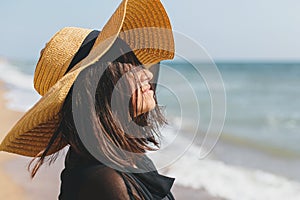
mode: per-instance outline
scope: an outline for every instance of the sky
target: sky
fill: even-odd
[[[300,0],[294,0],[183,0],[161,0],[169,15],[172,24],[173,30],[182,34],[192,39],[204,48],[210,57],[215,60],[244,61],[300,61]],[[53,0],[49,1],[31,0],[22,1],[18,0],[0,1],[0,56],[11,58],[28,60],[37,59],[40,51],[55,32],[66,26],[74,26],[101,30],[101,29],[122,0]],[[195,53],[191,48],[191,54]],[[198,55],[193,55],[196,59]]]

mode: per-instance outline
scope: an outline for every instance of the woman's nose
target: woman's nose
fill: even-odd
[[[153,77],[153,76],[152,72],[147,69],[143,69],[141,72],[140,77],[140,81],[142,82],[146,81],[150,81]]]

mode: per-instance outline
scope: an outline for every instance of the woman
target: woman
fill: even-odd
[[[69,148],[65,162],[65,168],[61,175],[61,192],[59,196],[60,200],[73,199],[174,199],[170,191],[174,179],[163,176],[158,174],[152,162],[144,153],[149,150],[154,150],[158,148],[159,127],[165,123],[164,119],[157,104],[155,93],[155,85],[150,83],[154,75],[146,68],[162,60],[173,58],[174,54],[173,38],[170,23],[161,3],[157,0],[124,0],[101,32],[78,28],[64,28],[53,36],[41,53],[35,72],[34,82],[36,90],[43,96],[19,121],[12,129],[2,143],[0,149],[6,151],[34,157],[30,164],[32,177],[34,177],[41,165],[47,161],[54,162],[60,149],[69,144]],[[144,17],[140,17],[140,11]]]

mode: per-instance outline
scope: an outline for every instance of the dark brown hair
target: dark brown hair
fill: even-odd
[[[86,144],[96,145],[98,153],[104,160],[114,164],[115,166],[122,167],[132,166],[136,161],[134,157],[124,157],[124,151],[136,153],[137,155],[142,154],[149,150],[156,150],[159,146],[159,128],[167,122],[161,112],[161,108],[157,105],[157,101],[155,93],[155,85],[151,84],[152,89],[154,89],[154,98],[156,102],[156,106],[153,110],[134,117],[134,111],[133,104],[137,108],[137,104],[132,102],[132,97],[128,105],[124,105],[124,100],[130,92],[130,88],[128,84],[122,84],[122,88],[116,88],[116,84],[125,73],[135,68],[139,70],[143,70],[141,64],[135,55],[124,41],[118,39],[108,52],[98,61],[81,72],[77,79],[80,81],[79,88],[74,93],[74,84],[67,96],[59,114],[61,120],[47,147],[35,158],[29,164],[28,169],[31,170],[31,177],[33,178],[42,164],[49,160],[49,165],[54,162],[58,155],[58,152],[50,156],[46,156],[50,149],[55,145],[61,145],[67,142],[77,153],[83,156],[91,156],[90,152],[86,149]],[[86,113],[79,122],[79,127],[74,118],[74,108],[78,109],[79,113]],[[111,103],[113,91],[115,91],[118,108],[116,112],[112,110]],[[135,73],[133,73],[135,80],[136,88],[140,88],[140,84]],[[133,122],[139,125],[133,129],[128,128],[128,124]],[[121,55],[117,59],[113,59],[115,55]],[[93,80],[100,80],[96,85]],[[138,90],[133,91],[138,96]],[[60,142],[54,142],[60,137]],[[34,164],[32,169],[29,167]],[[92,91],[95,90],[95,95]]]

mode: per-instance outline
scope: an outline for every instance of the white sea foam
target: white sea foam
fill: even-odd
[[[33,75],[23,73],[17,68],[21,66],[18,66],[18,67],[5,60],[1,59],[0,62],[0,70],[4,73],[0,73],[0,79],[5,82],[5,83],[8,88],[8,90],[4,97],[8,100],[8,108],[19,111],[25,111],[29,109],[40,97],[33,87]]]
[[[234,200],[264,200],[268,199],[277,200],[287,199],[292,200],[300,200],[300,183],[280,176],[259,170],[255,170],[226,164],[220,161],[207,158],[203,160],[198,159],[200,150],[196,145],[192,145],[184,154],[181,158],[172,163],[168,168],[167,175],[172,177],[176,177],[175,183],[179,185],[196,189],[204,189],[213,195],[227,199]],[[172,130],[166,130],[168,136],[174,138],[174,132],[172,136]],[[179,143],[175,144],[172,144],[173,148],[179,149],[182,148]],[[181,145],[186,138],[185,138],[177,134],[179,138]],[[156,162],[160,162],[158,159]]]

